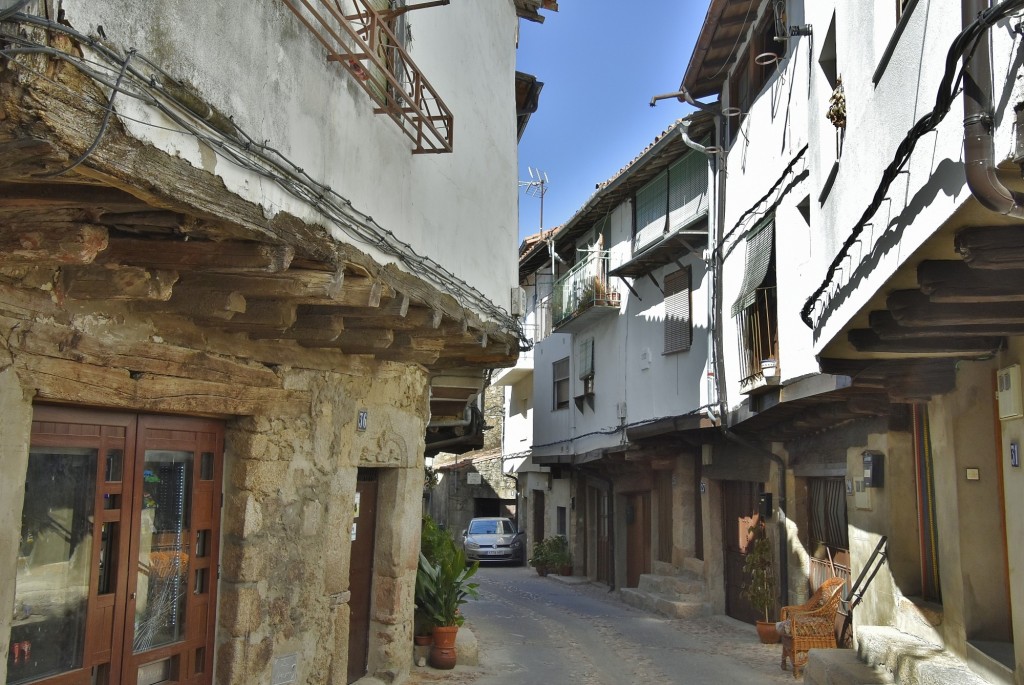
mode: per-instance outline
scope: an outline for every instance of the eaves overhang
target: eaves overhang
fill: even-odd
[[[733,64],[745,45],[745,36],[759,14],[760,0],[712,0],[679,89],[686,90],[694,99],[718,94]]]
[[[609,277],[625,277],[636,278],[644,276],[661,267],[674,262],[689,254],[695,253],[708,245],[707,214],[706,210],[685,226],[670,233],[628,261],[608,272]]]
[[[566,261],[574,259],[575,239],[588,231],[600,220],[629,198],[633,197],[639,189],[669,166],[687,154],[701,154],[688,146],[679,131],[685,126],[691,139],[700,140],[713,133],[714,119],[712,114],[699,111],[675,122],[635,159],[628,164],[615,176],[604,183],[599,183],[595,192],[580,209],[564,224],[552,232],[556,250]],[[520,280],[540,269],[551,258],[544,241],[540,241],[520,257]]]

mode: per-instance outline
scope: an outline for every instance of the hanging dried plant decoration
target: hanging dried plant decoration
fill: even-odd
[[[838,129],[845,129],[847,120],[846,117],[846,103],[844,90],[841,77],[837,79],[837,84],[829,100],[829,106],[826,116],[831,123]]]

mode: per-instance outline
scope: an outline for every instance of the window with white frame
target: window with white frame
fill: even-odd
[[[552,364],[553,390],[553,409],[556,410],[568,407],[570,398],[569,357],[557,361]]]
[[[690,350],[692,340],[691,291],[691,277],[690,268],[686,267],[666,275],[664,283],[665,303],[664,350],[665,354]]]

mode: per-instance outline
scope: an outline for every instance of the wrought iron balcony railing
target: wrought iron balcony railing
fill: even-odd
[[[414,143],[414,153],[438,153],[451,152],[453,148],[453,115],[405,50],[392,29],[393,13],[379,12],[371,7],[368,0],[282,0],[326,49],[328,61],[336,62],[348,71],[359,85],[377,105],[373,112],[389,116]]]
[[[617,309],[620,302],[620,293],[608,281],[608,251],[593,251],[553,285],[551,303],[552,320],[555,328],[560,327],[594,307]]]

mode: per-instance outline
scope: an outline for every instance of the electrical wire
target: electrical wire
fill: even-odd
[[[566,443],[571,443],[584,438],[599,435],[615,435],[621,431],[624,437],[627,429],[639,427],[682,416],[694,416],[703,414],[706,409],[712,408],[716,405],[706,404],[681,415],[677,415],[665,416],[641,420],[617,426],[600,429],[583,434],[578,435],[566,440],[560,440],[548,443],[531,445],[531,449],[536,449],[550,447]]]
[[[275,184],[291,196],[314,208],[351,238],[374,247],[405,265],[414,273],[453,297],[463,309],[475,309],[498,322],[506,330],[516,334],[521,348],[530,344],[522,330],[521,323],[451,271],[431,258],[417,253],[413,247],[382,226],[368,214],[357,209],[352,201],[317,180],[267,141],[256,141],[228,117],[230,131],[226,133],[183,100],[168,89],[167,83],[182,88],[174,77],[146,56],[133,50],[124,58],[102,42],[69,27],[41,17],[13,12],[8,19],[65,34],[94,53],[95,60],[74,55],[14,34],[0,32],[0,38],[9,45],[21,46],[0,49],[9,64],[52,82],[55,81],[14,58],[18,55],[43,54],[66,62],[97,83],[111,89],[110,99],[105,103],[62,86],[81,100],[105,111],[99,133],[91,146],[69,167],[57,173],[65,173],[86,160],[95,150],[108,127],[116,95],[123,94],[157,110],[187,134],[208,145],[228,161]],[[119,118],[164,130],[174,129],[118,114]],[[132,64],[133,59],[153,71],[148,75]]]
[[[953,40],[945,60],[945,70],[938,89],[934,109],[918,120],[898,146],[893,159],[883,172],[881,180],[871,201],[832,261],[821,284],[807,299],[799,314],[801,319],[811,330],[816,327],[810,316],[821,297],[831,284],[840,265],[872,217],[886,198],[889,188],[908,161],[918,141],[926,134],[934,130],[949,112],[963,77],[961,58],[972,55],[987,30],[1016,11],[1024,7],[1024,0],[1007,0],[985,10]]]

